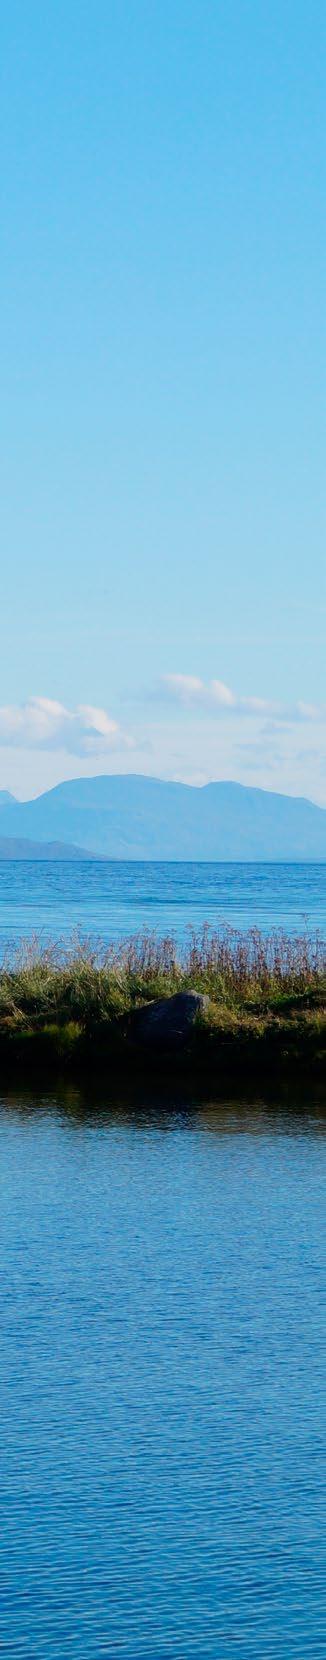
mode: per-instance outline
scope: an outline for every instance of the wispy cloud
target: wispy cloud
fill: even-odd
[[[289,705],[255,696],[240,696],[219,679],[213,679],[206,683],[198,677],[179,673],[172,673],[162,677],[155,695],[165,701],[187,708],[218,715],[225,714],[242,715],[255,718],[263,717],[272,719],[275,723],[304,722],[318,722],[326,720],[326,707],[301,700]]]
[[[88,705],[78,705],[75,710],[69,710],[62,703],[43,697],[34,696],[21,705],[9,705],[0,707],[0,746],[13,748],[53,750],[62,749],[71,754],[83,756],[90,756],[119,748],[132,748],[132,741],[115,720],[110,717],[104,709]]]
[[[159,690],[171,701],[183,704],[199,705],[207,707],[207,705],[223,708],[233,708],[235,704],[234,694],[229,687],[219,680],[212,680],[207,686],[199,677],[177,673],[162,676],[160,683]]]

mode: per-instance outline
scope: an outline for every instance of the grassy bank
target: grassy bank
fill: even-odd
[[[182,1060],[215,1073],[279,1060],[324,1065],[326,1057],[326,949],[319,937],[302,936],[292,939],[278,931],[265,938],[255,929],[243,935],[226,929],[214,933],[206,926],[199,936],[190,931],[187,945],[179,954],[172,939],[143,934],[108,950],[79,940],[66,950],[59,946],[42,949],[36,940],[24,946],[0,967],[0,1059],[7,1072],[17,1063],[55,1063],[65,1068],[135,1065],[134,1011],[154,999],[170,996],[183,989],[204,992],[209,1001],[195,1024],[183,1050]],[[156,1067],[153,1054],[147,1064]]]

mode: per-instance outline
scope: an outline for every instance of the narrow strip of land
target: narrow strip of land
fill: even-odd
[[[198,938],[193,933],[185,950],[179,955],[173,940],[143,935],[108,950],[79,943],[73,951],[63,952],[57,947],[26,946],[0,968],[0,1058],[7,1071],[19,1064],[55,1062],[63,1067],[133,1065],[142,1058],[155,1067],[155,1056],[168,1063],[188,1063],[211,1070],[212,1078],[239,1065],[243,1070],[275,1061],[312,1063],[324,1067],[326,1058],[326,951],[322,940],[304,935],[294,940],[277,931],[266,938],[254,930],[242,936],[225,929],[214,934],[206,927]]]

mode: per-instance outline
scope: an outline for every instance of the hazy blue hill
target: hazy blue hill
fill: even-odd
[[[73,845],[55,841],[35,842],[27,838],[11,837],[0,836],[0,862],[9,860],[58,861],[79,861],[87,859],[94,859],[95,855],[83,849],[78,848]]]
[[[201,788],[135,775],[105,776],[67,781],[29,803],[0,803],[0,836],[26,837],[38,842],[58,841],[113,858],[228,860],[326,860],[326,811],[301,798],[293,798],[227,782],[213,783]]]

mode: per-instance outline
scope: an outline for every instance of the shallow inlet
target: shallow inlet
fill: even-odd
[[[219,1099],[166,1085],[154,1099],[138,1081],[109,1098],[102,1088],[64,1086],[57,1092],[13,1091],[2,1100],[0,1118],[2,1197],[0,1225],[2,1358],[0,1378],[1,1422],[7,1427],[2,1444],[1,1524],[2,1640],[5,1653],[62,1660],[73,1652],[92,1660],[103,1654],[136,1660],[170,1657],[297,1657],[323,1656],[326,1606],[325,1485],[325,1299],[326,1093],[321,1084],[312,1096],[296,1092]]]

